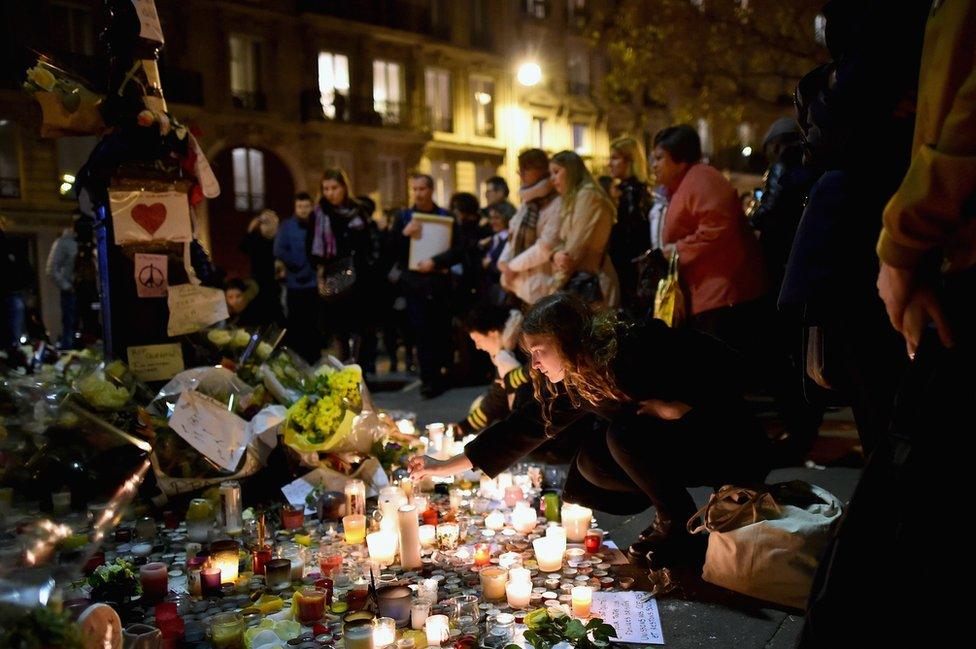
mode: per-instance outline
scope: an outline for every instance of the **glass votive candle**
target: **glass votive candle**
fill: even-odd
[[[484,520],[485,527],[490,530],[500,531],[505,527],[505,516],[499,511],[495,510],[486,516]]]
[[[459,526],[454,523],[443,523],[436,526],[436,537],[438,547],[443,551],[455,550],[457,547],[460,533]]]
[[[245,624],[244,617],[238,612],[222,612],[214,616],[211,622],[211,638],[213,646],[217,649],[243,649]]]
[[[392,531],[385,531],[381,530],[366,535],[366,541],[370,559],[381,565],[386,566],[393,564],[395,559],[397,542],[397,534]]]
[[[515,616],[509,613],[500,613],[489,620],[487,625],[489,638],[491,642],[491,646],[502,646],[513,641],[515,632]]]
[[[295,614],[296,620],[303,624],[309,624],[317,621],[323,618],[325,610],[326,594],[323,590],[312,588],[304,588],[298,592],[297,602],[298,608]]]
[[[335,572],[343,563],[343,555],[337,551],[333,550],[327,546],[323,546],[319,551],[318,560],[320,571],[323,577],[333,577]]]
[[[479,543],[474,546],[474,564],[477,566],[485,566],[490,564],[490,556],[491,558],[490,545],[487,543]]]
[[[365,541],[366,531],[366,519],[365,515],[360,514],[346,515],[342,519],[345,543],[353,545],[361,544]]]
[[[505,588],[508,578],[508,571],[499,567],[489,567],[480,571],[479,575],[484,598],[489,601],[502,601],[506,596]]]
[[[427,638],[428,646],[440,646],[449,639],[449,618],[445,615],[432,615],[427,617],[425,624],[425,630]]]
[[[602,547],[604,533],[603,530],[594,528],[588,530],[584,539],[584,548],[589,553],[594,553],[599,552]]]
[[[425,624],[431,608],[431,602],[426,599],[418,599],[413,602],[411,608],[411,628],[415,630],[421,630],[425,628]]]
[[[218,596],[221,592],[221,569],[212,565],[201,570],[201,589],[203,596]]]
[[[377,594],[379,613],[386,618],[394,620],[397,626],[404,627],[408,624],[411,618],[412,592],[407,586],[397,585],[388,585],[378,589]]]
[[[549,536],[533,539],[533,546],[535,553],[536,560],[540,569],[544,572],[556,572],[560,570],[562,566],[563,552],[565,546],[560,538]]]
[[[291,563],[291,581],[301,581],[304,576],[305,560],[305,552],[303,548],[297,544],[291,544],[284,547],[281,552],[282,558],[288,559]]]
[[[524,496],[522,489],[519,486],[513,485],[506,488],[504,499],[507,507],[511,508],[515,507],[516,503],[521,500]]]
[[[438,597],[439,583],[437,579],[430,578],[419,581],[417,592],[418,597],[428,601],[432,604],[436,604],[438,601]]]
[[[161,601],[166,595],[168,591],[168,575],[167,566],[162,563],[155,562],[148,563],[139,567],[140,582],[142,587],[142,595],[143,599],[150,603]]]
[[[426,549],[434,546],[436,540],[435,525],[423,525],[419,527],[419,538],[421,547]]]
[[[566,531],[566,537],[569,542],[583,542],[592,520],[592,510],[573,503],[566,503],[562,505],[561,514],[561,522]]]
[[[506,585],[506,593],[508,605],[516,609],[524,609],[529,607],[532,588],[531,582],[517,581],[518,582],[509,581]]]
[[[190,500],[186,517],[187,533],[189,539],[194,542],[202,543],[207,541],[210,532],[213,527],[215,516],[213,507],[209,500],[198,498]]]
[[[461,506],[462,499],[462,495],[460,489],[455,488],[449,490],[449,506],[450,510],[455,512],[459,510]]]
[[[135,528],[136,536],[142,539],[152,539],[156,537],[157,528],[155,520],[150,517],[142,517],[137,522]],[[52,498],[57,495],[59,494],[52,494]]]
[[[574,586],[571,591],[572,601],[572,607],[573,615],[580,618],[589,618],[590,612],[592,601],[592,595],[593,589],[588,586]]]
[[[506,569],[517,567],[522,565],[522,557],[520,553],[516,552],[508,552],[500,555],[499,558],[499,567]]]
[[[374,637],[373,622],[364,623],[345,627],[343,633],[343,639],[346,649],[374,649]]]
[[[281,521],[283,529],[287,530],[298,529],[304,526],[304,505],[295,505],[287,504],[282,507],[281,514]]]
[[[353,515],[365,515],[365,502],[366,496],[365,483],[361,480],[356,479],[348,481],[344,487],[345,503],[345,512],[346,516]]]
[[[292,579],[292,569],[291,560],[286,558],[275,558],[265,564],[265,575],[267,587],[273,590],[282,590],[290,586]]]
[[[373,627],[373,644],[375,649],[381,649],[394,644],[396,639],[396,622],[393,618],[387,617],[380,617],[375,620]]]
[[[531,571],[525,568],[519,567],[510,569],[508,576],[509,581],[527,582],[531,582]]]

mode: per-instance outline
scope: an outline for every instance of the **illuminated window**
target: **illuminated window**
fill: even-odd
[[[374,111],[380,115],[384,124],[398,124],[400,120],[400,110],[403,93],[402,86],[401,68],[399,63],[381,60],[373,60],[373,97]]]
[[[573,150],[580,155],[588,153],[587,148],[588,145],[586,137],[587,128],[585,123],[572,123],[572,134]]]
[[[470,81],[473,103],[475,135],[486,137],[495,137],[495,106],[494,102],[495,86],[493,79],[482,77],[471,77]]]
[[[261,69],[262,49],[260,41],[252,37],[241,35],[231,35],[229,39],[230,59],[230,85],[233,102],[236,107],[260,110],[265,109],[265,99],[262,91],[261,78]]]
[[[265,208],[265,185],[263,152],[256,149],[239,147],[232,150],[232,163],[235,209],[244,212],[256,212]]]
[[[325,116],[331,119],[346,120],[346,107],[350,88],[348,59],[346,55],[320,51],[318,59],[318,74],[321,106]],[[339,101],[335,99],[340,96]]]
[[[545,149],[545,141],[546,119],[538,117],[533,117],[531,127],[531,144],[533,148]]]
[[[432,130],[448,132],[453,131],[451,80],[449,71],[441,68],[426,68],[425,73],[425,92],[426,106],[430,117]]]

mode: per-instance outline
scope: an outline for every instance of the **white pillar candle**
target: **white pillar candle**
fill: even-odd
[[[522,562],[521,554],[516,552],[508,552],[500,555],[499,558],[499,567],[506,569],[518,566],[521,566]]]
[[[449,635],[448,617],[445,615],[433,615],[427,617],[425,624],[425,630],[427,637],[428,646],[439,646],[448,639]]]
[[[567,536],[565,528],[555,524],[551,524],[546,530],[546,537],[557,540],[560,545],[561,550],[560,551],[563,555],[566,552]]]
[[[572,542],[583,542],[592,519],[592,510],[582,506],[570,503],[565,503],[561,509],[561,514],[562,524],[566,531],[567,539]]]
[[[524,535],[530,534],[535,529],[537,517],[535,510],[523,502],[516,505],[511,515],[512,525],[517,532]]]
[[[486,529],[498,531],[501,530],[505,527],[505,519],[504,514],[496,510],[486,516],[484,521]]]
[[[422,525],[418,529],[419,540],[422,548],[429,548],[433,546],[436,540],[435,531],[436,529],[434,525]]]
[[[531,594],[532,586],[531,582],[518,581],[518,582],[509,581],[506,586],[507,603],[513,608],[519,609],[523,609],[529,606]]]
[[[491,478],[486,475],[481,476],[478,495],[483,498],[492,498],[496,491],[496,480]]]
[[[580,618],[589,618],[592,600],[592,588],[588,586],[576,586],[571,590],[573,615]]]
[[[398,512],[399,526],[401,566],[405,569],[420,568],[421,564],[419,526],[416,509],[413,505],[404,505],[399,508]]]
[[[508,580],[514,582],[531,582],[531,571],[528,569],[520,567],[509,569]]]
[[[533,545],[537,562],[540,570],[544,572],[556,572],[560,570],[562,565],[563,549],[560,539],[547,536],[533,540]]]
[[[393,564],[395,559],[397,540],[397,536],[395,532],[384,530],[371,533],[366,536],[366,541],[370,559],[383,566],[387,566]]]

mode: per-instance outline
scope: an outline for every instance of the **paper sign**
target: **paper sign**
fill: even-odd
[[[168,344],[161,344],[129,347],[127,350],[129,367],[136,377],[143,381],[153,381],[168,380],[185,369],[181,346],[178,342]]]
[[[416,222],[422,225],[421,237],[415,239],[411,238],[408,265],[409,270],[416,270],[420,262],[429,259],[450,249],[454,221],[453,217],[422,213],[414,213],[411,222]]]
[[[643,592],[615,592],[597,591],[592,594],[591,616],[603,619],[605,623],[613,626],[617,634],[613,640],[626,643],[655,644],[664,644],[664,640],[656,600]]]
[[[283,486],[281,490],[289,504],[296,506],[300,505],[309,509],[307,505],[306,498],[314,489],[315,486],[301,478],[299,478],[294,481]]]
[[[165,297],[167,293],[168,279],[168,259],[166,255],[135,253],[134,258],[134,275],[138,296],[142,298]]]
[[[245,430],[246,422],[235,414],[227,410],[224,405],[198,392],[186,390],[181,393],[169,422],[169,426],[199,452],[226,471],[235,471],[246,449],[247,437]]]
[[[113,190],[109,194],[114,232],[115,244],[122,244],[160,240],[180,242],[190,241],[192,236],[187,194],[178,191],[160,192]]]
[[[138,17],[140,21],[140,37],[152,41],[162,44],[164,41],[163,35],[154,0],[131,0],[134,6]]]
[[[168,299],[169,317],[167,332],[170,337],[195,332],[228,318],[228,313],[224,293],[219,289],[189,284],[181,284],[169,287],[167,295]]]

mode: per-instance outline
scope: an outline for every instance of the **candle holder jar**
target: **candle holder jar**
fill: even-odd
[[[344,533],[344,539],[347,544],[354,545],[362,544],[365,540],[366,532],[366,515],[358,514],[343,516],[342,521]]]
[[[346,516],[353,515],[365,515],[365,502],[366,496],[365,483],[361,480],[356,479],[348,481],[344,487],[345,503],[345,512]]]
[[[374,632],[372,621],[365,623],[352,626],[348,626],[344,629],[343,638],[346,649],[374,649]]]
[[[584,547],[587,553],[596,553],[600,551],[602,547],[604,532],[600,529],[589,529],[584,540]]]
[[[243,616],[237,612],[223,612],[214,616],[211,623],[211,638],[213,646],[217,649],[243,649],[244,645],[243,635],[245,628],[245,622]]]
[[[373,639],[374,649],[382,649],[390,646],[394,644],[396,640],[396,621],[389,617],[380,617],[375,620],[373,627]]]
[[[308,625],[314,622],[321,620],[324,616],[325,610],[326,594],[323,590],[312,588],[304,588],[298,592],[297,603],[298,607],[295,617],[302,624]]]
[[[431,608],[431,601],[424,599],[418,599],[413,602],[411,608],[411,628],[414,630],[420,630],[424,629],[425,623]]]
[[[286,558],[275,558],[265,564],[265,580],[269,589],[274,590],[283,590],[287,588],[291,585],[292,578],[292,567],[291,560]]]
[[[198,498],[190,500],[186,518],[187,532],[189,540],[195,542],[202,543],[207,541],[215,519],[213,507],[209,500]]]
[[[440,550],[445,551],[452,551],[456,549],[458,545],[460,531],[458,525],[454,523],[443,523],[436,526],[436,534],[437,544]]]
[[[327,546],[323,546],[319,551],[318,560],[320,571],[323,577],[334,578],[336,570],[342,566],[343,560],[342,554],[332,549]]]
[[[281,514],[281,520],[283,529],[288,530],[299,529],[304,526],[304,505],[293,505],[287,504],[282,507]]]

